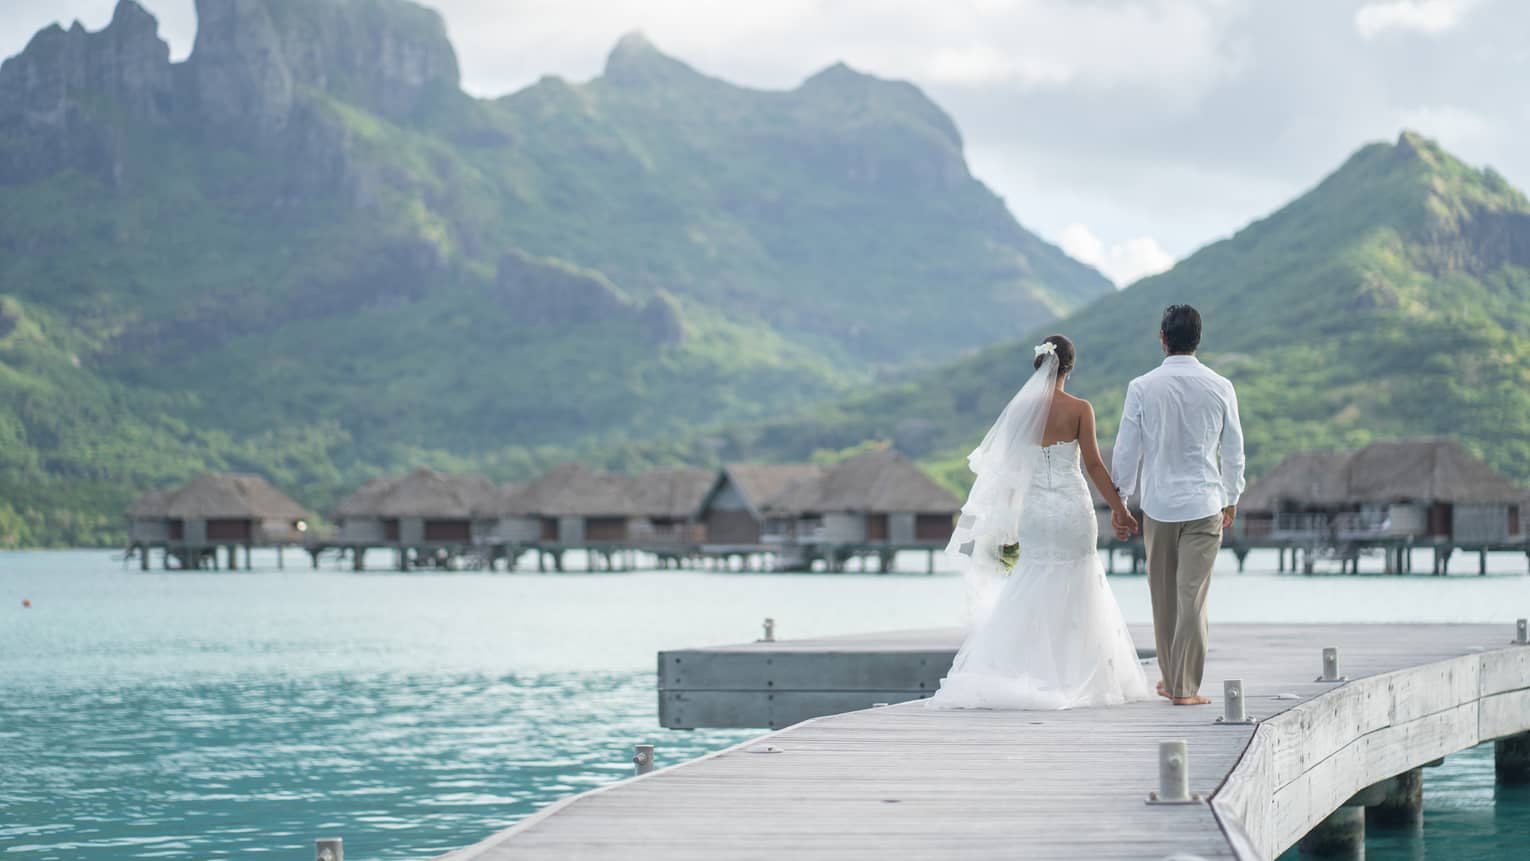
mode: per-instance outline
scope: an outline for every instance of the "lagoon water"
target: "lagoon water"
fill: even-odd
[[[755,731],[668,732],[657,728],[653,667],[656,650],[753,639],[763,616],[775,617],[781,638],[957,624],[962,590],[953,576],[783,575],[670,572],[623,574],[386,573],[274,568],[274,557],[256,557],[256,572],[128,572],[107,552],[0,552],[0,855],[5,861],[310,857],[313,837],[343,835],[351,858],[420,859],[476,841],[559,798],[630,774],[631,744],[654,742],[661,767],[752,737]],[[1494,557],[1492,577],[1468,576],[1476,560],[1459,560],[1462,573],[1445,579],[1234,574],[1227,556],[1211,591],[1212,619],[1220,621],[1460,621],[1504,623],[1530,612],[1530,583],[1521,554]],[[1494,787],[1490,746],[1456,755],[1426,775],[1426,825],[1421,834],[1375,835],[1369,858],[1522,858],[1530,841],[1530,793]],[[1130,622],[1150,619],[1145,578],[1122,576],[1110,581]],[[1253,556],[1249,571],[1273,568],[1274,559]]]

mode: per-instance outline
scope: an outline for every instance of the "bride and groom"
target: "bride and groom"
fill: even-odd
[[[1073,343],[1055,334],[1035,348],[1035,371],[968,459],[976,478],[947,549],[958,557],[967,581],[973,627],[929,708],[1056,709],[1117,704],[1146,699],[1152,695],[1096,552],[1098,524],[1085,473],[1111,508],[1114,535],[1123,540],[1140,531],[1145,541],[1160,681],[1156,692],[1179,706],[1211,702],[1199,694],[1206,653],[1206,599],[1213,563],[1244,486],[1243,444],[1234,387],[1195,358],[1201,335],[1201,316],[1189,305],[1173,305],[1164,311],[1159,334],[1166,357],[1158,368],[1132,381],[1127,390],[1111,468],[1106,468],[1097,445],[1093,406],[1063,390],[1076,358]],[[1125,504],[1139,490],[1144,521],[1139,525]]]

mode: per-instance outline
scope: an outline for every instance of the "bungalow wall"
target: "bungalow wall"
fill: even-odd
[[[918,514],[910,512],[895,512],[879,515],[867,515],[867,542],[885,541],[896,546],[906,546],[916,544],[936,544],[948,541],[952,532],[954,514]]]
[[[337,536],[339,541],[343,543],[370,544],[380,544],[386,541],[384,521],[378,518],[346,518],[339,521]]]
[[[638,542],[658,544],[673,543],[698,543],[706,540],[705,525],[690,518],[656,517],[638,517],[630,522],[630,538]]]
[[[591,543],[609,543],[626,541],[631,531],[629,519],[625,517],[611,516],[585,518],[583,526],[585,540]]]
[[[178,521],[181,525],[179,537],[179,543],[194,547],[207,545],[207,521],[200,519],[188,519]]]
[[[417,517],[401,517],[396,520],[396,540],[401,544],[408,546],[422,545],[425,541],[424,519]]]
[[[433,518],[421,520],[421,536],[426,543],[459,544],[471,543],[473,536],[473,521],[468,518]]]
[[[918,514],[914,516],[914,537],[916,542],[923,543],[947,543],[953,535],[956,512],[948,513],[930,513]]]
[[[823,514],[817,540],[826,543],[861,543],[867,540],[867,526],[868,516],[860,513],[833,512]],[[799,526],[799,536],[804,534]]]
[[[727,480],[712,496],[702,516],[704,525],[705,541],[714,544],[759,544],[762,536],[762,524],[753,512],[744,496],[731,480]]]
[[[278,519],[272,520],[262,520],[256,523],[255,537],[256,543],[292,543],[301,541],[306,533],[302,530],[297,529],[295,522]]]
[[[1386,514],[1387,534],[1397,536],[1422,536],[1427,534],[1429,522],[1427,506],[1415,503],[1398,503],[1388,506]]]
[[[170,535],[169,521],[165,519],[135,519],[130,522],[130,541],[142,543],[159,543],[167,541]]]
[[[1461,542],[1504,542],[1518,540],[1524,537],[1521,528],[1518,505],[1491,504],[1453,505],[1452,520],[1452,538]]]
[[[493,541],[517,544],[535,543],[543,539],[541,518],[526,516],[507,516],[491,522],[483,532]]]

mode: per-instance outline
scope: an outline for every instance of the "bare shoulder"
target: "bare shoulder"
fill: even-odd
[[[1081,414],[1093,414],[1092,404],[1087,400],[1064,392],[1060,392],[1061,403],[1069,410]]]
[[[1054,408],[1059,413],[1071,419],[1080,420],[1093,416],[1093,408],[1089,401],[1063,392],[1058,392],[1058,398],[1054,403]]]

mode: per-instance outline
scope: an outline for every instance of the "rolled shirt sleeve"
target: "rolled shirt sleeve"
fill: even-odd
[[[1141,398],[1138,381],[1133,381],[1127,388],[1121,419],[1112,454],[1111,479],[1123,501],[1129,499],[1137,490],[1137,482],[1142,455],[1142,417]]]
[[[1245,488],[1245,462],[1244,441],[1235,389],[1229,383],[1225,397],[1225,413],[1219,448],[1222,483],[1227,506],[1236,505]]]

